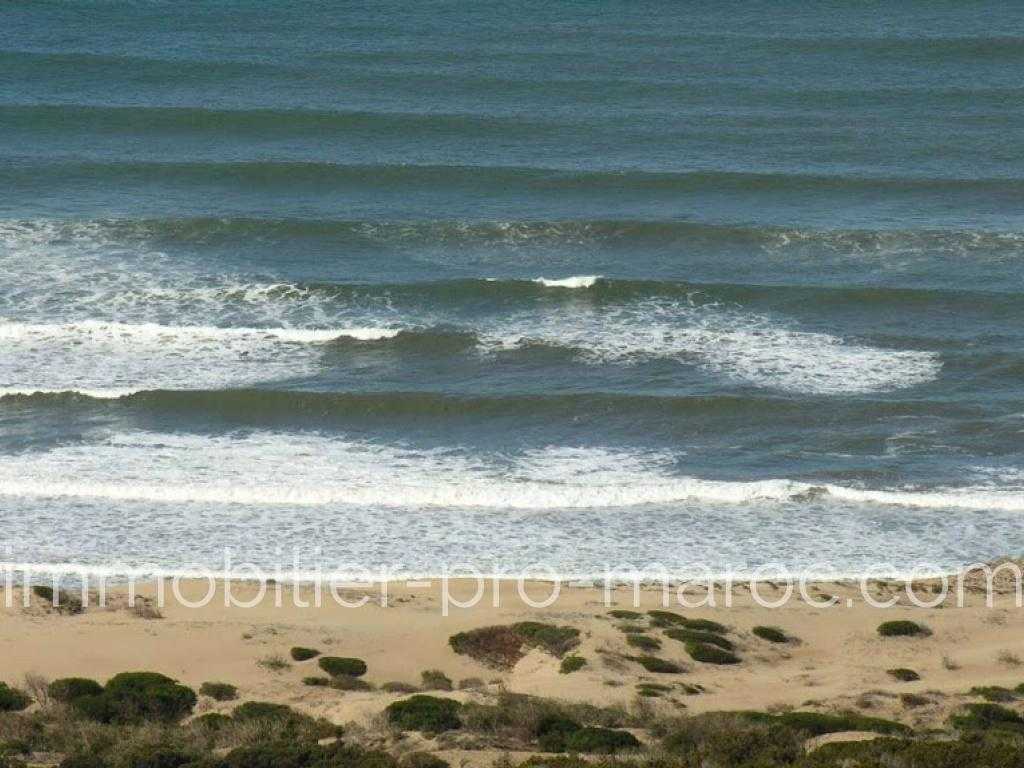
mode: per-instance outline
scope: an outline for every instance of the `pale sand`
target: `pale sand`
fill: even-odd
[[[242,698],[282,702],[338,723],[366,724],[398,695],[379,692],[346,692],[303,685],[302,677],[321,674],[314,659],[279,672],[268,671],[256,662],[271,655],[287,656],[292,645],[310,646],[330,655],[362,657],[370,667],[366,679],[378,685],[388,681],[418,682],[422,669],[440,669],[454,680],[477,677],[489,682],[493,693],[501,682],[510,691],[602,704],[632,704],[637,681],[700,684],[707,689],[704,695],[672,694],[672,699],[647,699],[656,709],[673,712],[790,707],[828,711],[849,708],[919,726],[939,725],[975,684],[1014,687],[1024,681],[1024,667],[1005,661],[1007,651],[1024,658],[1024,613],[1015,607],[1013,594],[996,594],[994,608],[986,608],[983,595],[968,592],[968,606],[872,608],[861,602],[857,585],[820,584],[814,593],[840,596],[842,607],[815,609],[796,599],[776,610],[755,605],[745,587],[736,588],[733,607],[669,608],[693,618],[710,618],[730,626],[743,663],[727,668],[691,662],[680,643],[662,636],[662,657],[686,664],[690,671],[681,675],[651,674],[622,657],[637,654],[608,615],[601,588],[564,587],[554,606],[533,610],[517,596],[515,582],[502,582],[497,609],[486,599],[472,609],[453,608],[449,616],[442,615],[439,585],[415,589],[391,583],[387,608],[373,601],[361,608],[343,608],[326,596],[321,608],[297,608],[291,601],[292,587],[284,584],[284,607],[273,606],[273,590],[258,608],[225,608],[221,591],[208,607],[186,608],[169,591],[162,619],[144,619],[125,609],[124,595],[112,589],[110,608],[91,607],[78,616],[59,615],[33,596],[31,608],[16,607],[0,609],[0,679],[19,685],[27,672],[50,678],[77,675],[105,679],[119,671],[157,670],[196,688],[205,681],[226,681],[238,685]],[[583,631],[579,653],[589,660],[587,668],[569,675],[560,674],[558,659],[533,650],[510,672],[497,671],[451,651],[447,640],[452,633],[492,624],[505,624],[526,619],[569,624]],[[907,618],[926,624],[935,634],[924,638],[880,638],[875,629],[881,621]],[[775,645],[752,636],[749,629],[759,624],[778,626],[801,641],[797,644]],[[899,683],[885,673],[892,667],[910,667],[923,676],[919,682]],[[661,591],[652,588],[641,593],[641,609],[660,608]],[[619,587],[614,593],[615,607],[632,608],[632,589]],[[898,698],[901,693],[925,694],[930,704],[909,708]],[[228,711],[239,702],[219,704],[203,697],[197,711]],[[193,601],[206,591],[206,584],[186,582],[183,595]],[[234,583],[233,592],[245,600],[257,593],[254,584]],[[538,601],[549,593],[549,584],[529,583],[528,592]],[[483,695],[468,690],[445,694],[463,700]],[[462,595],[472,594],[476,585],[461,583],[454,588]],[[153,585],[145,585],[139,593],[153,596]],[[779,594],[764,585],[765,598]]]

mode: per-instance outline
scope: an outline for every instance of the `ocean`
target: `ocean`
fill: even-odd
[[[25,2],[0,5],[0,500],[4,562],[180,572],[238,562],[354,574],[365,568],[426,576],[464,569],[590,577],[612,570],[650,575],[788,569],[849,575],[935,569],[1024,552],[1024,4],[977,2],[503,2]]]

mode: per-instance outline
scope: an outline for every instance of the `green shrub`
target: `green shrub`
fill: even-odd
[[[192,763],[196,755],[184,751],[174,746],[159,744],[141,744],[136,746],[128,748],[122,758],[123,763],[133,768],[177,768]]]
[[[293,647],[290,651],[290,655],[293,660],[297,662],[300,662],[312,659],[320,655],[320,651],[311,648],[301,647]]]
[[[718,634],[724,634],[728,632],[728,628],[723,624],[707,619],[685,619],[682,625],[688,629],[707,632]]]
[[[681,764],[687,768],[778,768],[793,765],[803,754],[802,738],[791,729],[773,721],[757,722],[738,714],[728,713],[708,713],[676,720],[663,739],[663,746],[670,755],[680,759]]]
[[[231,717],[217,712],[210,712],[200,716],[191,721],[192,725],[212,732],[216,732],[221,730],[232,722]]]
[[[896,620],[884,622],[878,626],[877,631],[880,636],[886,637],[909,636],[926,636],[931,634],[931,630],[925,626],[909,620]]]
[[[699,662],[720,665],[728,665],[740,663],[740,659],[732,652],[716,646],[705,643],[692,641],[685,644],[685,649],[692,659]]]
[[[747,717],[757,722],[777,723],[809,736],[815,736],[844,731],[866,731],[888,735],[911,735],[911,729],[899,722],[852,713],[837,715],[800,711],[772,715],[761,713],[743,713]]]
[[[329,686],[337,690],[348,691],[368,691],[373,690],[373,685],[366,681],[354,676],[341,674],[332,677]]]
[[[900,700],[902,705],[907,708],[914,708],[926,705],[930,703],[930,701],[927,697],[911,693],[902,693],[900,696]]]
[[[450,768],[450,764],[437,756],[427,752],[418,751],[406,754],[401,759],[400,764],[401,768]]]
[[[382,684],[380,687],[382,691],[390,693],[401,693],[405,694],[418,692],[420,690],[418,686],[412,684],[399,681],[392,681]]]
[[[753,634],[758,637],[769,642],[778,643],[787,643],[790,639],[783,629],[778,627],[768,626],[755,626],[752,630]]]
[[[26,694],[18,689],[10,687],[4,683],[0,681],[0,712],[11,712],[25,710],[32,702],[31,698]]]
[[[621,751],[638,749],[641,743],[630,733],[626,731],[595,727],[584,727],[568,735],[565,741],[566,750],[572,752],[611,754]]]
[[[950,722],[953,726],[963,731],[1008,730],[1013,731],[1021,731],[1024,727],[1024,718],[1013,710],[995,703],[972,703],[965,706],[964,711],[951,717]]]
[[[421,671],[422,690],[434,690],[449,691],[453,690],[453,681],[440,670],[433,669]]]
[[[648,614],[654,626],[663,627],[685,624],[687,620],[682,616],[673,612],[662,610],[649,610]]]
[[[290,719],[297,714],[292,708],[287,705],[260,701],[249,701],[235,707],[232,714],[234,719],[241,722],[259,720],[269,721]]]
[[[728,651],[733,650],[734,644],[728,639],[720,635],[711,632],[695,630],[686,628],[673,628],[665,630],[664,634],[668,637],[683,643],[695,642],[714,645]]]
[[[330,678],[322,676],[310,676],[303,678],[303,683],[308,686],[317,687],[325,687],[329,686],[331,681]]]
[[[398,768],[394,758],[382,752],[366,750],[359,747],[338,742],[323,746],[308,742],[304,743],[283,739],[234,749],[221,760],[213,764],[212,768]]]
[[[657,638],[639,634],[632,634],[626,637],[628,645],[645,650],[657,650],[661,648],[662,644]]]
[[[55,592],[52,587],[43,585],[36,585],[32,587],[32,592],[38,597],[48,602],[61,613],[74,614],[79,614],[83,612],[84,608],[81,599],[71,596],[68,592],[61,590]]]
[[[681,666],[673,662],[652,656],[645,655],[630,658],[640,664],[646,671],[654,673],[677,674],[685,671]]]
[[[343,675],[351,677],[360,677],[366,673],[367,669],[367,665],[363,660],[356,658],[324,656],[320,658],[318,662],[320,668],[330,676],[335,677]]]
[[[63,703],[68,703],[83,696],[95,696],[103,693],[103,686],[95,680],[84,678],[73,677],[57,679],[50,683],[47,689],[50,698]]]
[[[825,744],[799,762],[800,768],[833,768],[837,766],[903,768],[1017,768],[1024,764],[1024,750],[1020,745],[1002,741],[987,742],[982,740],[962,741],[936,740],[932,741],[885,738],[867,741]]]
[[[586,659],[581,656],[573,654],[564,657],[560,664],[559,672],[562,674],[569,674],[577,671],[583,668],[587,663]]]
[[[58,768],[109,768],[109,763],[99,755],[94,753],[89,753],[79,752],[68,755],[59,763]]]
[[[660,697],[664,694],[672,691],[672,687],[655,683],[645,682],[636,684],[636,688],[638,696],[655,698]]]
[[[458,715],[461,705],[457,701],[450,699],[418,694],[409,698],[392,703],[385,710],[386,718],[391,725],[401,730],[411,730],[429,733],[438,733],[461,728],[461,722]]]
[[[643,614],[636,611],[623,609],[615,609],[608,612],[608,615],[614,618],[624,620],[638,620],[643,618]]]
[[[238,692],[236,687],[230,684],[219,682],[205,682],[200,686],[199,693],[220,702],[234,700],[238,698]]]
[[[569,626],[559,626],[537,622],[521,622],[513,625],[489,626],[458,633],[449,638],[449,644],[455,653],[468,656],[489,666],[501,669],[510,669],[524,656],[523,647],[538,647],[559,658],[579,644],[579,630]]]
[[[537,739],[540,750],[544,752],[564,752],[566,748],[566,742],[569,736],[578,731],[583,727],[579,722],[559,712],[555,712],[540,717],[531,730],[533,736]]]
[[[130,672],[116,675],[108,681],[100,698],[106,699],[111,708],[113,722],[132,723],[148,721],[175,722],[191,713],[197,699],[195,691],[159,673],[147,672]],[[73,702],[76,706],[92,697],[83,697]]]
[[[920,680],[920,675],[914,670],[907,668],[895,668],[887,670],[887,674],[897,680],[903,682],[910,682]]]
[[[566,626],[559,626],[532,621],[515,623],[512,628],[524,641],[528,646],[540,648],[557,657],[561,657],[579,644],[580,631],[574,627]]]
[[[970,688],[969,695],[979,696],[990,702],[1008,702],[1013,701],[1019,698],[1019,692],[1000,686],[978,686]]]

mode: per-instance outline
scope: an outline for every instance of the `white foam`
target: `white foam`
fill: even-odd
[[[309,374],[316,370],[322,345],[340,338],[370,341],[394,338],[401,330],[393,328],[367,327],[316,329],[270,328],[228,328],[199,326],[161,325],[153,323],[128,324],[89,320],[75,323],[35,324],[0,321],[0,344],[4,350],[0,362],[0,394],[75,391],[91,396],[116,397],[143,389],[201,389],[236,386]]]
[[[190,503],[251,506],[324,506],[347,505],[392,508],[466,508],[528,510],[617,508],[695,502],[730,505],[814,501],[940,509],[985,509],[1013,512],[1024,511],[1024,495],[1019,487],[982,486],[923,489],[867,489],[775,479],[740,482],[709,480],[679,475],[675,457],[665,453],[586,448],[551,447],[510,455],[451,449],[426,450],[311,434],[263,432],[237,436],[165,435],[143,432],[114,435],[97,442],[63,446],[44,452],[5,457],[0,463],[0,496],[40,498],[82,498],[174,504]]]
[[[865,393],[911,387],[933,380],[941,368],[941,360],[932,352],[894,350],[853,343],[829,334],[799,330],[784,320],[748,312],[738,307],[663,300],[649,300],[626,305],[594,307],[574,306],[571,312],[560,308],[519,315],[483,334],[484,348],[511,349],[534,343],[575,347],[586,360],[626,363],[655,358],[668,358],[698,365],[729,380],[761,387],[819,394]]]
[[[586,275],[584,276],[574,276],[558,279],[549,279],[541,277],[533,280],[534,282],[550,288],[568,288],[572,289],[592,287],[602,277],[599,275]]]

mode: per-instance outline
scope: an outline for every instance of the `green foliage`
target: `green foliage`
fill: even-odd
[[[567,736],[565,743],[565,751],[574,752],[612,754],[622,751],[638,749],[641,743],[628,731],[617,730],[598,727],[583,727]]]
[[[94,753],[76,752],[65,757],[59,764],[58,768],[109,768],[109,763],[102,757]]]
[[[636,685],[637,695],[644,697],[657,698],[666,693],[671,692],[672,687],[655,683],[643,682]]]
[[[581,729],[582,725],[574,719],[559,712],[556,712],[540,717],[534,726],[532,735],[536,738],[541,751],[558,753],[565,751],[567,739],[573,734]]]
[[[159,673],[147,672],[130,672],[116,675],[107,682],[103,693],[95,697],[86,696],[75,700],[72,705],[81,711],[81,703],[96,699],[105,699],[92,711],[101,714],[100,720],[104,722],[135,723],[148,721],[167,722],[176,722],[192,712],[197,700],[195,691]]]
[[[693,660],[704,663],[720,665],[729,665],[741,663],[739,657],[730,651],[720,647],[706,643],[690,641],[686,643],[685,646],[687,652]]]
[[[297,714],[289,705],[258,701],[250,701],[237,706],[233,711],[233,718],[239,722],[256,720],[271,721],[290,720]]]
[[[912,636],[926,636],[931,634],[931,630],[925,626],[909,620],[896,620],[884,622],[878,626],[877,631],[880,636],[887,637]]]
[[[24,710],[32,703],[32,699],[26,694],[18,689],[10,687],[4,683],[0,681],[0,712],[11,712]]]
[[[236,687],[230,684],[219,682],[205,682],[200,686],[199,693],[220,702],[234,700],[238,698],[238,692]]]
[[[1009,702],[1017,699],[1021,696],[1018,691],[999,686],[978,686],[970,688],[969,695],[979,696],[990,702]]]
[[[756,722],[742,716],[730,713],[708,713],[678,720],[664,738],[663,745],[667,753],[678,759],[685,767],[744,768],[774,768],[793,765],[803,754],[802,738],[788,727],[774,722]]]
[[[351,677],[360,677],[366,673],[367,669],[367,665],[363,660],[356,658],[326,656],[320,658],[318,663],[320,668],[332,677],[337,677],[343,675]]]
[[[761,713],[743,713],[744,716],[757,722],[777,723],[808,736],[815,736],[844,731],[866,731],[888,735],[910,735],[911,729],[899,722],[852,713],[836,715],[802,711],[796,711],[773,715]]]
[[[200,716],[191,721],[192,725],[208,731],[215,732],[219,731],[232,722],[232,719],[228,716],[220,713],[210,712]]]
[[[450,764],[437,756],[426,752],[413,752],[403,756],[400,762],[401,768],[450,768]]]
[[[421,672],[422,690],[434,690],[449,691],[453,690],[453,681],[440,670],[430,669]]]
[[[293,660],[297,662],[300,662],[312,659],[320,655],[320,651],[315,649],[303,647],[293,647],[290,651],[290,655]]]
[[[772,626],[755,626],[752,630],[753,634],[758,637],[769,642],[778,643],[786,643],[790,641],[790,637],[781,628]]]
[[[687,620],[682,616],[673,612],[662,610],[650,610],[648,613],[653,625],[659,627],[666,627],[676,625],[684,625]]]
[[[403,693],[401,694],[415,693],[419,691],[419,687],[412,684],[399,681],[392,681],[384,683],[380,686],[381,690],[388,693]]]
[[[644,655],[630,658],[640,664],[646,670],[653,673],[676,674],[682,673],[684,669],[676,663],[653,656]]]
[[[297,743],[286,739],[250,746],[240,747],[233,750],[222,759],[212,764],[209,768],[397,768],[397,761],[383,752],[366,750],[339,742],[324,746],[313,743]]]
[[[141,744],[127,749],[123,757],[123,763],[133,768],[179,768],[193,762],[196,755],[185,751],[175,746],[162,744]]]
[[[579,629],[567,626],[559,626],[531,621],[509,625],[489,626],[458,633],[449,638],[449,645],[457,654],[466,655],[490,666],[500,669],[510,669],[524,656],[523,647],[538,647],[559,658],[579,644]]]
[[[461,728],[459,713],[461,706],[456,700],[419,694],[393,703],[384,710],[388,723],[401,730],[411,730],[429,733],[438,733]]]
[[[728,632],[728,628],[723,624],[707,619],[687,619],[682,623],[686,628],[694,630],[708,632],[718,634],[724,634]]]
[[[628,645],[645,650],[657,650],[661,648],[662,644],[657,638],[641,634],[629,634],[626,639]]]
[[[322,676],[310,676],[303,678],[303,683],[308,686],[317,687],[325,687],[329,686],[331,681],[330,678]]]
[[[887,670],[887,674],[897,680],[903,682],[911,682],[920,680],[920,675],[914,670],[907,668],[895,668]]]
[[[985,731],[990,730],[1024,732],[1024,718],[1013,710],[995,703],[972,703],[966,705],[962,712],[951,717],[950,722],[953,726],[963,731]]]
[[[841,766],[852,768],[964,768],[1018,768],[1024,764],[1024,750],[1020,745],[1002,741],[986,741],[912,740],[886,738],[869,741],[827,744],[814,751],[798,763],[798,768],[834,768]]]
[[[564,657],[561,662],[559,670],[560,674],[569,674],[578,671],[588,664],[585,658],[579,655],[573,654]]]
[[[643,618],[643,614],[636,611],[624,609],[613,609],[608,612],[608,615],[614,618],[624,620],[638,620]]]
[[[665,630],[664,634],[668,637],[683,643],[687,643],[694,642],[713,645],[728,651],[733,650],[734,644],[728,639],[720,635],[711,632],[695,630],[687,628],[671,628]]]
[[[39,585],[32,586],[32,592],[39,598],[48,602],[61,613],[74,614],[79,614],[83,612],[84,608],[81,599],[74,597],[64,590],[55,591],[51,586]]]
[[[68,703],[84,696],[95,696],[103,693],[103,686],[95,680],[84,678],[73,677],[57,679],[50,683],[47,690],[50,698],[63,703]]]
[[[342,674],[331,678],[330,686],[336,690],[349,691],[368,691],[373,690],[373,686],[368,682],[357,677]]]

